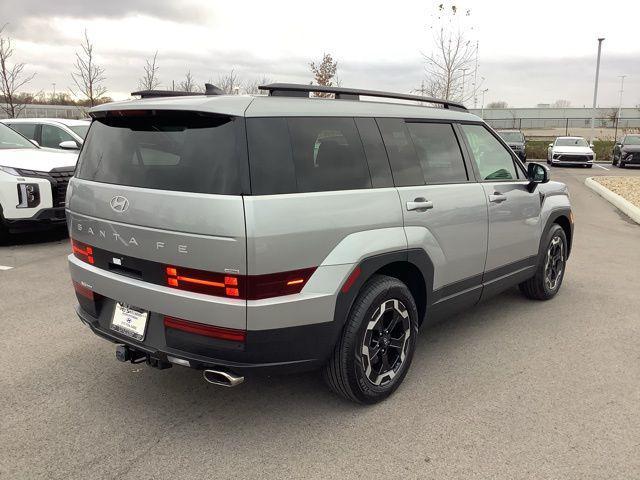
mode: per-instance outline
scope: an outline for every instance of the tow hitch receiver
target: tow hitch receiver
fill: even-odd
[[[152,356],[148,354],[129,347],[126,345],[118,345],[116,349],[116,358],[118,361],[125,362],[129,361],[134,364],[145,362],[151,367],[161,369],[171,368],[172,364],[161,359]]]

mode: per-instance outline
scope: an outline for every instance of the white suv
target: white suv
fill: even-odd
[[[29,140],[0,122],[0,239],[9,232],[65,223],[65,198],[67,185],[74,172],[77,156],[67,153],[49,151],[38,147]]]
[[[31,140],[35,140],[41,147],[48,148],[75,151],[76,154],[82,146],[90,125],[90,121],[85,120],[47,118],[21,118],[19,119],[6,119],[1,121],[22,135]]]

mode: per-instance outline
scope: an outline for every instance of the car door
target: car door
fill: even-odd
[[[473,160],[473,167],[481,184],[488,202],[489,231],[488,236],[488,249],[483,280],[484,284],[515,282],[523,276],[527,276],[536,263],[539,245],[541,202],[541,198],[537,190],[531,191],[524,170],[505,144],[483,124],[462,124],[460,127],[464,134],[465,141]]]
[[[449,122],[426,122],[417,120],[377,119],[387,151],[404,216],[404,224],[409,248],[423,248],[433,262],[434,270],[431,319],[435,319],[439,313],[448,313],[448,306],[461,307],[478,302],[481,290],[481,281],[486,257],[488,224],[486,199],[482,186],[476,182],[469,165],[464,159],[456,128]]]

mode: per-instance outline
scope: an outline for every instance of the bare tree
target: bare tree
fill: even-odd
[[[474,63],[475,48],[470,41],[465,39],[464,35],[460,32],[451,32],[442,27],[435,38],[436,46],[434,52],[428,55],[423,54],[425,65],[424,69],[425,73],[424,90],[426,95],[447,100],[458,101],[465,101],[472,97],[473,93],[471,89],[463,94],[462,87],[462,81],[466,70],[471,70]]]
[[[242,83],[234,69],[232,69],[229,73],[220,75],[216,84],[216,86],[222,90],[226,94],[240,94],[241,83]]]
[[[186,92],[197,92],[198,88],[192,75],[189,70],[185,75],[185,79],[178,84],[178,90]]]
[[[272,79],[268,77],[263,75],[260,79],[255,79],[251,81],[245,83],[243,90],[245,94],[255,95],[266,94],[266,92],[258,89],[259,86],[263,85],[267,85],[273,83]]]
[[[19,89],[31,81],[35,76],[35,74],[28,75],[23,72],[25,65],[24,63],[16,63],[9,65],[10,60],[14,53],[11,37],[2,35],[6,26],[4,24],[0,29],[0,93],[5,104],[1,106],[9,118],[15,118],[26,106],[18,102],[19,98],[17,94]]]
[[[474,97],[479,87],[472,79],[472,72],[476,67],[476,57],[477,51],[476,44],[467,39],[458,22],[459,10],[455,4],[447,5],[441,3],[437,7],[434,17],[434,47],[431,54],[422,53],[425,62],[424,71],[425,75],[420,87],[413,90],[423,95],[454,101],[464,102]],[[470,10],[464,10],[464,16],[470,16]]]
[[[508,105],[506,101],[494,101],[487,104],[486,108],[493,109],[503,109],[507,108]]]
[[[314,80],[317,85],[328,86],[333,86],[333,80],[337,72],[338,62],[332,58],[331,54],[323,53],[323,58],[317,65],[314,61],[310,63],[310,69],[314,76]],[[316,93],[316,96],[321,97],[332,97],[332,94],[324,93]]]
[[[72,79],[80,94],[87,98],[89,106],[93,107],[102,96],[107,92],[107,88],[103,84],[106,78],[104,68],[95,62],[94,47],[88,36],[87,30],[85,30],[83,43],[81,43],[81,52],[76,52],[76,61],[74,67],[75,71],[71,73]]]
[[[563,99],[557,99],[551,106],[554,108],[567,108],[571,106],[571,102],[569,100]]]
[[[160,85],[160,81],[158,76],[158,72],[159,68],[157,64],[157,58],[158,52],[156,51],[152,58],[145,58],[144,74],[139,80],[139,88],[142,90],[154,90]]]

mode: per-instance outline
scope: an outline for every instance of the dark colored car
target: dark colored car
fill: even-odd
[[[526,142],[524,134],[518,130],[504,130],[502,131],[496,131],[500,136],[509,146],[523,162],[526,162]]]
[[[630,164],[640,164],[640,134],[628,134],[623,137],[621,141],[616,143],[614,147],[612,164],[622,168]]]

